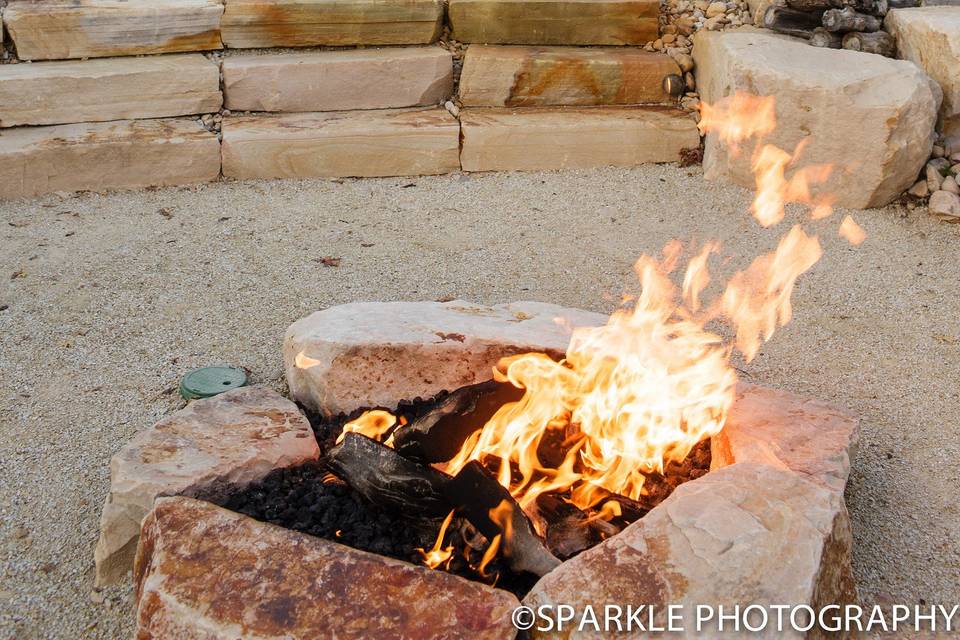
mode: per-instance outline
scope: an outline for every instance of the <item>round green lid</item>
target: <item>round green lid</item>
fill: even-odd
[[[229,367],[206,367],[191,371],[182,378],[180,385],[180,392],[183,398],[188,400],[211,397],[230,390],[245,386],[247,381],[245,371]]]

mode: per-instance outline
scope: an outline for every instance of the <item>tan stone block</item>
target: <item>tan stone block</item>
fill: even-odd
[[[200,127],[193,119],[163,119],[157,120],[117,121],[8,129],[0,132],[0,198],[28,197],[56,191],[100,190],[171,185],[211,181],[217,179],[220,168],[219,145],[216,135]]]
[[[438,46],[392,48],[229,56],[222,63],[226,108],[237,111],[269,111],[298,112],[393,108],[439,104],[451,96],[453,88],[453,68],[452,53]]]
[[[659,0],[450,0],[448,12],[455,38],[463,42],[493,44],[575,45],[642,45],[655,40],[658,36]]]
[[[240,178],[362,177],[439,174],[459,170],[459,124],[445,109],[427,109],[333,112],[227,118],[223,122],[223,168],[225,177]]]
[[[206,502],[184,498],[160,498],[144,522],[135,568],[137,639],[232,640],[239,638],[286,638],[292,640],[327,638],[424,638],[508,640],[516,636],[510,613],[519,604],[513,594],[446,573],[380,556],[254,520]]]
[[[161,4],[150,0],[41,0],[37,2],[15,2],[8,5],[4,13],[4,21],[21,60],[38,60],[114,56],[221,49],[219,26],[223,5],[217,0],[164,0]]]
[[[323,45],[335,46],[409,44],[422,44],[434,42],[440,34],[443,16],[443,0],[288,0],[287,0],[229,0],[222,21],[223,42],[230,48],[287,47]]]
[[[669,103],[673,100],[662,88],[664,76],[681,73],[678,65],[668,55],[631,48],[593,48],[473,45],[467,49],[459,87],[460,99],[465,106],[547,106],[556,105],[577,106]]]
[[[604,166],[632,166],[649,163],[678,161],[681,149],[698,147],[700,139],[695,123],[688,113],[664,107],[600,107],[596,108],[577,108],[465,109],[461,114],[463,144],[461,163],[465,171],[564,169]]]
[[[40,125],[145,118],[168,117],[218,111],[222,103],[218,66],[199,53],[146,57],[130,57],[76,61],[39,62],[31,64],[0,65],[0,128],[21,125]]]

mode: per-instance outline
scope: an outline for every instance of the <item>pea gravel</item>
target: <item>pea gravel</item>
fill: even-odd
[[[722,239],[729,269],[772,247],[787,225],[764,231],[746,213],[750,195],[744,190],[704,182],[700,170],[651,165],[636,169],[365,180],[228,183],[104,195],[86,194],[0,204],[0,638],[123,638],[133,631],[130,587],[92,591],[92,553],[109,475],[109,458],[131,435],[182,405],[176,393],[179,377],[194,367],[221,364],[249,367],[252,381],[283,388],[280,341],[287,324],[316,309],[348,301],[459,297],[489,303],[529,298],[609,312],[631,280],[631,263],[641,252],[656,252],[668,239]],[[835,237],[840,217],[807,226],[821,234],[825,255],[795,292],[794,319],[743,370],[742,378],[819,397],[849,408],[862,417],[862,441],[847,493],[855,531],[855,571],[866,603],[960,603],[960,441],[960,227],[938,223],[924,212],[893,207],[854,214],[870,236],[858,249]]]

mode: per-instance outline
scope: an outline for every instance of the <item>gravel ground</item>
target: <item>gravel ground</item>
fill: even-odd
[[[130,436],[181,405],[175,391],[179,376],[194,367],[220,363],[249,367],[253,381],[282,386],[280,341],[287,324],[320,307],[357,300],[434,299],[453,295],[487,303],[529,298],[609,312],[631,278],[630,266],[639,253],[657,251],[667,240],[719,238],[737,266],[774,244],[783,227],[763,231],[747,216],[748,192],[703,182],[699,171],[652,165],[637,169],[399,179],[220,184],[107,195],[89,195],[0,204],[0,602],[0,638],[117,638],[131,635],[132,607],[129,587],[92,593],[92,558],[101,503],[107,490],[109,458]],[[960,603],[960,510],[956,494],[960,478],[960,277],[960,227],[937,223],[925,213],[889,208],[855,214],[870,236],[857,250],[835,237],[839,217],[810,226],[821,233],[826,256],[801,282],[795,296],[795,318],[743,372],[752,381],[811,394],[849,408],[862,416],[862,441],[847,494],[856,535],[855,568],[865,602]],[[326,256],[343,258],[339,268],[322,265]]]

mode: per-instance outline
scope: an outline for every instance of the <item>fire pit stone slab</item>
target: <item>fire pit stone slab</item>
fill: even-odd
[[[357,409],[374,407],[395,408],[399,401],[425,397],[491,379],[491,370],[501,357],[535,350],[562,357],[570,338],[569,326],[597,326],[608,321],[605,315],[538,302],[518,302],[487,307],[459,300],[448,302],[370,302],[346,304],[319,311],[292,324],[285,335],[283,352],[286,374],[292,398],[326,415],[347,414]],[[299,353],[310,360],[296,365]]]
[[[728,613],[736,605],[822,605],[856,603],[857,596],[850,566],[852,539],[846,508],[841,495],[792,472],[757,464],[738,463],[679,486],[667,500],[616,536],[580,554],[541,579],[523,601],[530,606],[567,604],[582,612],[587,604],[602,614],[605,603],[648,604],[665,613],[667,604],[683,605],[683,627],[691,632],[682,637],[714,637],[717,633],[694,634],[696,605],[726,605]],[[549,637],[594,637],[568,628],[565,633],[551,633]],[[749,637],[795,637],[770,631]]]
[[[145,521],[136,560],[137,639],[176,638],[183,640],[222,640],[241,638],[270,638],[307,639],[329,637],[358,638],[446,638],[509,639],[516,634],[509,615],[519,603],[512,594],[442,572],[383,557],[257,521],[199,500],[179,497],[158,499]]]
[[[839,409],[815,400],[786,392],[739,382],[737,389],[737,397],[723,431],[711,439],[712,470],[740,462],[752,462],[794,471],[811,480],[842,494],[848,478],[858,439],[858,422],[854,417]]]
[[[195,401],[150,428],[140,432],[111,459],[111,486],[101,515],[100,538],[95,552],[96,582],[101,585],[119,582],[131,568],[142,521],[158,496],[183,495],[213,497],[226,489],[240,487],[260,479],[275,469],[296,465],[319,458],[319,449],[309,423],[294,403],[266,387],[245,387],[208,399]]]

